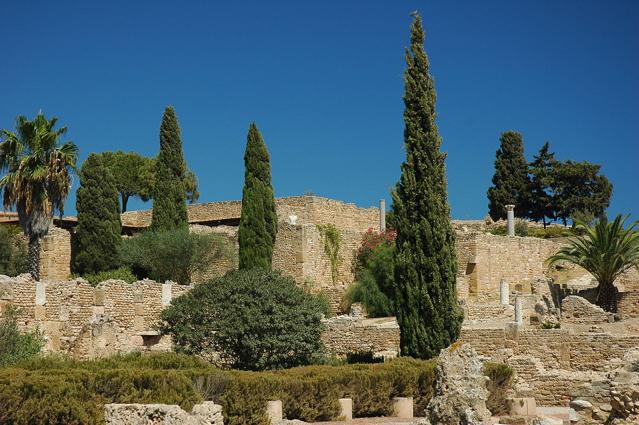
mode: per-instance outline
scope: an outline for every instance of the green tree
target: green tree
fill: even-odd
[[[406,159],[401,168],[401,176],[393,195],[394,224],[397,232],[395,255],[395,302],[401,333],[401,351],[403,355],[424,358],[437,356],[440,350],[455,341],[459,336],[463,315],[458,305],[455,282],[457,267],[454,236],[447,197],[445,166],[445,154],[440,151],[441,141],[435,121],[436,116],[435,109],[436,96],[433,80],[429,73],[429,62],[423,46],[424,36],[421,17],[417,14],[411,26],[411,46],[405,54],[407,66],[404,76],[405,85],[404,140]]]
[[[322,352],[321,334],[322,330],[321,319],[327,308],[325,300],[308,293],[296,285],[292,279],[276,272],[253,269],[233,271],[223,277],[198,285],[194,289],[172,301],[171,306],[162,312],[162,333],[171,335],[176,351],[206,357],[219,354],[222,365],[238,369],[255,370],[292,367],[312,363]]]
[[[555,215],[555,211],[553,205],[552,191],[554,172],[557,162],[551,150],[547,141],[542,147],[529,166],[530,177],[530,205],[528,217],[535,222],[542,221],[545,229],[547,223],[546,218],[554,219]]]
[[[241,218],[238,232],[239,246],[239,269],[249,269],[257,267],[269,271],[271,267],[273,248],[277,232],[277,218],[274,197],[274,193],[271,183],[271,173],[269,153],[262,137],[256,125],[252,123],[249,129],[244,159],[245,163],[245,179],[242,200]]]
[[[76,228],[75,239],[77,251],[73,264],[75,272],[81,274],[93,274],[103,271],[115,269],[119,266],[119,247],[121,243],[121,226],[117,187],[115,180],[109,169],[104,164],[100,155],[90,154],[82,166],[80,174],[80,186],[77,191],[76,207],[78,215],[78,224]]]
[[[608,311],[616,312],[618,291],[614,284],[615,280],[623,273],[633,267],[639,267],[639,222],[632,223],[628,228],[624,227],[627,216],[618,215],[613,222],[609,222],[606,216],[602,216],[594,227],[590,227],[580,222],[576,222],[576,230],[584,234],[573,237],[568,245],[564,246],[554,255],[549,258],[549,265],[551,266],[563,261],[578,265],[592,274],[598,280],[597,297],[597,304]]]
[[[185,174],[185,162],[183,156],[182,145],[179,124],[174,109],[170,106],[165,109],[160,130],[160,151],[156,162],[155,173],[155,181],[153,193],[154,200],[153,204],[151,230],[168,230],[178,228],[186,228],[188,224],[186,205],[186,199],[183,179]]]
[[[524,156],[524,146],[522,134],[512,131],[505,131],[500,137],[500,148],[496,151],[495,172],[492,179],[492,185],[487,192],[489,203],[489,215],[493,220],[506,219],[505,205],[514,204],[516,216],[523,217],[528,216],[529,200],[528,164]]]
[[[147,203],[153,196],[153,189],[155,182],[155,177],[156,159],[143,156],[135,152],[129,152],[117,151],[115,152],[104,152],[100,154],[103,158],[103,160],[114,176],[121,200],[121,212],[127,211],[128,200],[132,197],[136,197]],[[186,169],[183,180],[187,202],[191,203],[195,202],[199,199],[198,182],[196,175],[193,171]]]
[[[0,274],[11,276],[15,276],[24,273],[28,271],[28,265],[26,247],[24,241],[17,236],[22,233],[21,229],[17,226],[11,225],[2,225],[0,228]]]
[[[606,177],[600,174],[600,165],[584,162],[568,161],[556,163],[553,179],[553,204],[556,210],[556,217],[562,220],[563,224],[567,226],[567,221],[577,214],[599,217],[603,215],[610,202],[613,186]]]
[[[48,119],[40,112],[32,121],[23,116],[18,116],[15,133],[7,130],[2,130],[0,136],[3,140],[0,144],[0,169],[6,173],[0,180],[0,186],[3,190],[3,203],[5,208],[16,208],[20,225],[28,239],[29,273],[39,281],[39,263],[40,239],[47,234],[56,210],[63,214],[64,202],[69,193],[71,185],[71,176],[76,164],[78,153],[76,145],[71,142],[59,143],[61,138],[66,132],[66,127],[55,129],[57,118]]]

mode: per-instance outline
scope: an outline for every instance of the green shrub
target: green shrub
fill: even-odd
[[[507,404],[507,395],[506,393],[512,382],[514,375],[514,370],[506,364],[490,362],[486,362],[484,365],[484,373],[489,379],[487,386],[489,393],[488,399],[486,405],[493,415],[502,415],[508,413],[509,407]]]
[[[18,329],[17,320],[19,311],[13,307],[9,307],[3,313],[3,315],[0,319],[0,367],[6,366],[38,356],[44,344],[44,339],[42,334],[38,330],[32,331],[22,332]]]
[[[144,356],[135,354],[89,361],[77,361],[60,357],[43,357],[36,360],[27,360],[12,367],[0,369],[0,423],[15,424],[49,423],[54,424],[104,424],[103,405],[109,403],[156,403],[177,404],[186,410],[204,399],[222,404],[226,425],[269,425],[264,409],[268,400],[279,399],[283,401],[284,413],[288,419],[300,419],[308,422],[335,419],[339,414],[338,398],[346,397],[353,398],[355,417],[390,415],[392,397],[414,396],[415,414],[423,416],[433,391],[436,362],[402,358],[394,359],[378,364],[359,364],[336,366],[310,366],[266,372],[227,371],[216,369],[196,357],[169,353]],[[488,363],[485,370],[490,379],[488,386],[490,391],[489,406],[496,400],[501,400],[512,377],[512,371],[503,365]]]
[[[0,228],[0,274],[11,276],[15,276],[28,271],[27,254],[26,245],[24,241],[17,237],[21,232],[19,227],[11,225],[2,225]]]
[[[545,229],[541,227],[529,228],[529,236],[534,237],[547,239],[563,237],[568,237],[576,235],[573,230],[569,228],[555,225],[556,226],[547,226]]]
[[[366,364],[381,363],[385,362],[383,357],[375,357],[373,351],[361,351],[347,354],[346,361],[349,364],[364,363]]]
[[[543,329],[560,329],[561,325],[560,322],[555,322],[548,320],[547,320],[540,323],[540,328]]]
[[[197,286],[192,290],[174,300],[170,306],[162,312],[162,333],[171,335],[176,350],[188,354],[202,355],[206,357],[217,352],[220,357],[220,364],[242,370],[259,370],[290,367],[312,363],[322,352],[321,335],[321,316],[326,310],[325,300],[300,289],[291,278],[283,276],[277,272],[267,272],[260,269],[231,271],[225,276]]]
[[[365,306],[367,312],[370,317],[387,317],[395,314],[393,303],[394,270],[393,265],[394,240],[393,242],[394,233],[389,232],[379,235],[368,232],[364,237],[361,248],[358,252],[356,278],[356,282],[349,286],[340,307],[342,311],[348,311],[352,303],[359,302]]]
[[[204,271],[212,263],[228,256],[229,252],[227,245],[222,236],[214,234],[191,233],[185,229],[173,229],[175,230],[149,231],[123,241],[120,254],[123,263],[139,278],[149,278],[162,282],[169,280],[183,284],[187,284],[191,281],[191,277],[194,273]]]
[[[86,280],[94,286],[98,284],[107,280],[121,280],[130,283],[134,282],[138,279],[131,271],[131,270],[125,267],[121,267],[114,270],[104,271],[93,274],[87,274],[80,276]]]

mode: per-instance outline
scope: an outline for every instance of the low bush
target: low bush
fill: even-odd
[[[130,269],[139,278],[149,278],[161,282],[169,280],[182,284],[189,284],[194,273],[204,271],[214,262],[229,256],[229,248],[221,235],[192,233],[184,229],[177,229],[164,231],[147,231],[137,236],[124,240],[120,252],[122,263]]]
[[[517,236],[528,237],[533,237],[547,239],[574,236],[574,231],[570,228],[554,225],[545,227],[547,228],[529,226],[528,223],[522,220],[517,220],[515,224],[515,233]],[[488,233],[503,236],[507,235],[507,225],[492,226],[488,229]]]
[[[80,276],[86,280],[94,286],[101,282],[112,279],[117,280],[121,280],[130,283],[134,282],[138,280],[136,276],[131,272],[131,270],[125,267],[123,267],[113,270],[99,272],[94,274],[87,274]]]
[[[484,373],[489,379],[487,386],[489,393],[488,399],[486,403],[487,407],[493,415],[501,415],[509,413],[509,407],[507,403],[507,395],[506,393],[512,382],[514,375],[514,370],[506,364],[490,362],[486,362],[484,365]]]
[[[370,231],[365,234],[362,242],[362,246],[358,252],[356,272],[356,282],[349,287],[343,299],[340,309],[345,312],[349,310],[352,303],[359,302],[365,306],[367,312],[370,317],[385,317],[394,315],[395,311],[393,303],[394,271],[393,263],[394,241],[394,233],[385,232],[380,234]]]
[[[432,395],[435,376],[435,362],[403,358],[394,359],[381,364],[357,364],[337,366],[310,366],[265,372],[226,371],[217,369],[194,357],[168,353],[146,356],[130,355],[92,361],[76,361],[58,357],[49,357],[26,361],[0,371],[0,423],[15,424],[49,423],[54,424],[104,424],[103,405],[109,403],[156,403],[177,404],[187,411],[202,400],[210,400],[222,404],[226,425],[265,425],[269,423],[265,413],[266,401],[277,399],[282,400],[286,418],[313,421],[335,419],[339,414],[338,398],[346,397],[353,398],[354,417],[390,415],[393,397],[414,396],[415,413],[422,416]],[[486,372],[490,379],[489,386],[492,398],[495,392],[501,398],[512,375],[504,365],[486,364]]]
[[[173,301],[170,307],[163,311],[161,317],[162,321],[161,332],[171,336],[176,350],[183,353],[199,355],[212,359],[219,354],[219,365],[245,370],[260,370],[291,367],[313,363],[316,358],[322,355],[321,333],[322,329],[321,318],[327,309],[325,298],[310,294],[298,287],[292,279],[277,272],[267,272],[257,269],[228,272],[225,276],[197,286],[192,290]]]
[[[9,307],[3,312],[3,316],[0,319],[0,367],[9,365],[30,359],[38,355],[44,345],[44,339],[42,334],[38,330],[32,331],[21,332],[18,327],[17,322],[19,311],[13,307]]]

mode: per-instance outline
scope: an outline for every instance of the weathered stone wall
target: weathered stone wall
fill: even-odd
[[[156,330],[161,311],[175,298],[189,291],[193,286],[143,280],[130,284],[122,281],[112,280],[103,282],[94,287],[84,280],[35,282],[28,274],[14,278],[0,276],[0,287],[3,291],[0,301],[0,317],[7,304],[20,308],[19,322],[21,327],[31,329],[40,328],[46,336],[46,351],[67,353],[76,358],[88,359],[133,351],[166,351],[171,349],[170,338],[159,336]],[[356,351],[371,351],[379,355],[396,356],[399,351],[399,328],[395,318],[367,319],[360,317],[342,316],[325,320],[326,330],[322,337],[330,353],[341,355]]]
[[[632,291],[628,292],[623,292],[619,294],[618,312],[623,319],[634,318],[639,317],[639,291]]]
[[[365,352],[372,352],[375,357],[395,357],[399,355],[400,347],[400,339],[399,326],[395,318],[387,318],[369,319],[344,315],[324,320],[325,330],[322,336],[322,340],[328,352],[338,356],[345,356],[350,353]]]
[[[457,232],[457,238],[458,274],[461,282],[460,289],[465,292],[464,284],[468,284],[468,297],[481,302],[494,302],[499,300],[499,284],[502,279],[508,282],[511,290],[530,293],[530,287],[534,279],[545,276],[546,270],[545,260],[557,251],[562,245],[564,241],[524,237],[511,237],[472,232]],[[461,292],[459,297],[464,298],[465,294]],[[468,283],[463,283],[466,278]]]
[[[607,371],[629,350],[639,346],[639,335],[629,334],[620,335],[603,332],[579,332],[567,329],[523,329],[511,334],[502,327],[488,328],[472,328],[466,327],[462,329],[461,340],[470,343],[477,352],[496,361],[504,361],[514,369],[518,380],[530,386],[534,396],[540,405],[565,405],[577,386],[591,379],[588,374]]]
[[[48,235],[41,239],[40,258],[40,276],[41,280],[65,280],[70,276],[71,270],[72,250],[71,235],[68,230],[52,226],[49,230]]]
[[[588,324],[607,323],[612,321],[612,314],[606,312],[600,307],[592,304],[582,297],[572,295],[563,299],[561,306],[562,322]]]

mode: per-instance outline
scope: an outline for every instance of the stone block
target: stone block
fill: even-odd
[[[93,316],[95,317],[100,316],[105,314],[105,307],[101,305],[95,305],[97,306],[93,306],[92,310],[93,312]]]
[[[353,402],[351,398],[341,398],[337,401],[339,401],[340,407],[340,418],[345,421],[350,421],[352,420]]]
[[[133,322],[134,330],[139,331],[140,331],[144,330],[145,326],[145,322],[144,317],[140,316],[135,316]]]
[[[46,309],[44,305],[36,305],[34,308],[35,320],[37,320],[41,321],[46,319]]]
[[[525,398],[516,398],[510,399],[508,403],[509,407],[510,415],[521,416],[536,416],[536,400],[530,396]]]
[[[136,303],[140,303],[144,302],[144,296],[143,292],[139,291],[137,291],[133,293],[133,302]]]
[[[38,281],[37,283],[36,281],[35,294],[35,304],[38,305],[42,305],[46,304],[46,291],[44,282],[40,281]]]
[[[268,418],[269,418],[270,424],[275,425],[279,425],[283,419],[283,415],[282,404],[281,400],[275,400],[273,401],[268,401],[267,404],[266,410]]]
[[[94,291],[94,305],[97,306],[104,306],[105,296],[105,292],[104,288],[95,288]]]
[[[395,397],[393,400],[393,416],[399,418],[413,418],[413,397]]]
[[[508,339],[513,340],[517,340],[518,338],[519,331],[522,327],[523,326],[519,323],[515,322],[510,322],[506,324],[505,329],[505,337]]]
[[[165,283],[163,284],[162,285],[162,292],[161,299],[162,305],[169,305],[172,299],[172,283]]]
[[[145,307],[143,303],[136,303],[134,304],[135,308],[135,315],[139,316],[143,316],[145,312]]]

